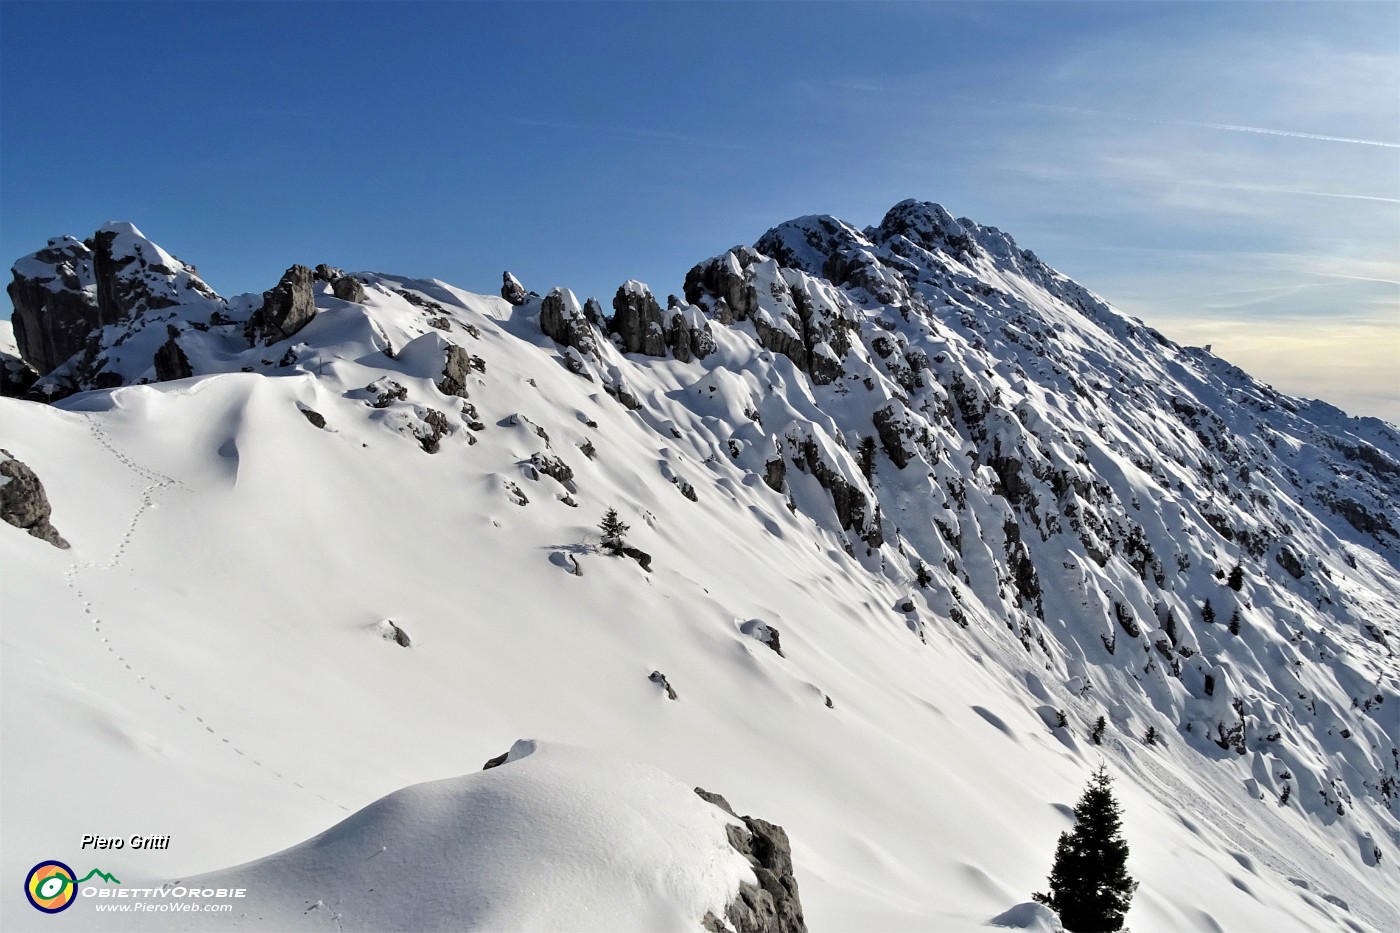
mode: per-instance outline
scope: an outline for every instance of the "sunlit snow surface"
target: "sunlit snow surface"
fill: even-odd
[[[871,428],[860,382],[819,387],[754,341],[750,324],[714,328],[718,351],[698,364],[601,355],[643,405],[634,413],[559,362],[563,350],[538,332],[537,303],[520,309],[435,282],[371,275],[364,306],[320,295],[321,313],[289,342],[249,351],[215,338],[186,348],[198,378],[77,395],[51,407],[0,398],[0,443],[42,477],[69,552],[0,526],[3,597],[3,768],[0,926],[102,929],[91,898],[50,919],[16,896],[26,872],[45,858],[139,879],[240,878],[250,891],[233,916],[246,926],[693,928],[745,871],[721,848],[723,820],[679,790],[698,785],[789,831],[808,924],[815,930],[947,930],[1046,922],[1023,902],[1044,886],[1055,844],[1090,771],[1102,758],[1115,776],[1139,890],[1127,921],[1135,930],[1388,930],[1400,926],[1400,829],[1393,814],[1360,792],[1399,737],[1396,660],[1363,634],[1364,619],[1393,627],[1399,589],[1394,558],[1297,521],[1330,575],[1248,581],[1249,627],[1239,639],[1199,621],[1193,606],[1224,591],[1211,573],[1234,558],[1191,528],[1212,487],[1163,456],[1174,498],[1137,461],[1181,442],[1158,417],[1047,389],[1055,375],[1003,344],[980,349],[950,310],[944,331],[907,338],[1003,391],[991,428],[1073,463],[1070,438],[1086,441],[1085,476],[1142,499],[1136,518],[1159,554],[1188,553],[1193,567],[1151,593],[1118,557],[1102,569],[1053,540],[1032,542],[1045,595],[1044,649],[1008,629],[995,555],[1006,510],[956,434],[939,437],[940,463],[876,468],[888,543],[874,554],[836,525],[829,495],[789,463],[791,503],[759,478],[776,436],[804,431],[849,480],[863,482],[839,432]],[[987,258],[976,275],[1031,297],[1061,340],[1105,371],[1141,371],[1143,396],[1187,387],[1250,441],[1256,385],[1205,354],[1152,355],[1111,312],[1082,313]],[[1170,601],[1184,636],[1219,675],[1209,702],[1149,662],[1153,598]],[[1225,718],[1236,695],[1275,708],[1289,738],[1240,757],[1183,728]],[[485,361],[467,389],[484,430],[469,431],[460,400],[436,389],[449,341]],[[653,849],[623,817],[636,780],[657,792],[634,815],[681,825],[694,850]],[[620,861],[580,861],[555,885],[536,856],[561,837],[596,840]],[[598,552],[597,521],[615,507],[654,571]],[[1144,636],[1106,656],[1099,636],[1114,629],[1105,592],[1138,607]],[[168,851],[81,851],[83,834],[171,834]],[[956,576],[940,563],[935,516],[960,528],[965,543]],[[415,432],[428,408],[448,414],[453,431],[426,455]],[[846,364],[893,400],[889,375],[860,344]],[[618,865],[661,873],[667,856],[688,876],[699,862],[714,870],[683,883],[618,875]],[[545,741],[537,752],[498,770],[475,772],[524,735]],[[558,455],[575,473],[567,486],[528,465],[536,452]],[[122,345],[142,366],[165,335],[163,322]],[[405,386],[407,398],[376,410],[365,387],[386,378]],[[918,589],[899,540],[926,557],[936,581]],[[1344,818],[1318,801],[1323,775],[1349,793]],[[398,289],[441,304],[452,328],[440,331]],[[1281,429],[1293,469],[1309,470],[1310,447]],[[753,636],[753,619],[780,630],[784,657]],[[1374,693],[1386,704],[1362,718],[1348,700]],[[408,649],[382,637],[387,618],[412,637]],[[508,874],[521,884],[498,902],[490,884]],[[1098,715],[1111,723],[1102,747],[1086,738]],[[967,482],[965,508],[945,494],[955,476]],[[1292,773],[1292,804],[1278,805],[1283,770]],[[1314,701],[1312,719],[1288,703],[1300,691]],[[955,585],[969,626],[950,621]],[[494,810],[493,786],[519,790]],[[664,671],[678,700],[647,678]],[[1313,424],[1343,419],[1313,405]],[[491,841],[509,816],[506,851]],[[458,835],[441,814],[467,814]],[[444,877],[436,859],[469,867]],[[1063,708],[1069,730],[1045,721]],[[317,431],[299,409],[326,417]]]

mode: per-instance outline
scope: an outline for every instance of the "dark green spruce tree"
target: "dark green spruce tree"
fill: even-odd
[[[1072,933],[1107,933],[1120,930],[1137,884],[1127,873],[1128,844],[1121,836],[1121,810],[1111,790],[1111,780],[1105,765],[1100,765],[1075,808],[1076,824],[1073,831],[1060,834],[1049,882],[1050,892],[1033,894],[1033,899],[1057,911],[1066,930]]]
[[[630,526],[621,521],[615,509],[609,507],[599,526],[603,536],[601,542],[603,547],[615,551],[620,551],[624,546],[626,533],[630,530]]]

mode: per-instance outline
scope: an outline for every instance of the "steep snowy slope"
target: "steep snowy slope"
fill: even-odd
[[[509,278],[499,300],[432,281],[294,267],[270,293],[223,301],[130,225],[113,225],[43,268],[44,251],[17,264],[16,304],[40,285],[56,295],[17,343],[74,346],[29,392],[56,405],[0,398],[0,443],[42,477],[70,552],[10,530],[3,547],[3,865],[15,879],[44,857],[86,862],[82,834],[171,833],[168,851],[100,853],[96,866],[149,878],[211,871],[294,845],[397,788],[470,772],[521,735],[536,735],[649,763],[787,828],[812,929],[957,929],[981,926],[1042,888],[1066,810],[1101,757],[1118,777],[1139,891],[1128,922],[1142,929],[1392,929],[1397,921],[1400,638],[1400,439],[1393,427],[1279,394],[1205,352],[1176,346],[1049,269],[997,231],[954,219],[937,206],[906,201],[866,232],[826,217],[801,218],[697,267],[666,309],[638,282],[620,288],[610,317],[564,290],[533,296]],[[596,523],[615,507],[651,566],[599,552]],[[66,316],[104,327],[69,344],[37,325]],[[251,894],[285,904],[331,902],[315,884]],[[5,926],[34,924],[28,904],[5,901]],[[1101,746],[1088,737],[1099,715],[1109,724]]]

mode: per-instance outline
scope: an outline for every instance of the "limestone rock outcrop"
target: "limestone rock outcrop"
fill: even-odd
[[[263,293],[263,303],[250,317],[244,332],[251,343],[263,342],[271,344],[292,336],[309,323],[316,313],[312,270],[302,265],[294,265],[285,272],[277,285]]]
[[[727,830],[731,846],[748,859],[759,883],[742,882],[738,896],[727,905],[723,920],[708,913],[702,923],[703,928],[714,933],[722,933],[731,928],[738,933],[805,933],[806,925],[793,865],[790,841],[783,827],[752,816],[738,816],[723,796],[696,787],[696,794],[744,825],[729,824]]]
[[[70,547],[50,522],[52,509],[42,483],[31,468],[11,455],[7,450],[0,449],[0,519],[27,532],[32,536],[63,549]]]

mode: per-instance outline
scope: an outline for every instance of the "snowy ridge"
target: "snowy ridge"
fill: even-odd
[[[315,316],[287,340],[251,347],[242,327],[257,298],[146,304],[38,383],[76,392],[51,407],[4,399],[2,445],[41,475],[73,553],[42,553],[23,535],[0,536],[7,569],[5,711],[5,802],[5,872],[22,871],[96,818],[86,803],[41,822],[17,802],[69,761],[103,769],[137,818],[183,824],[206,793],[249,802],[235,820],[210,814],[206,840],[135,866],[144,874],[207,871],[289,846],[396,788],[467,771],[523,732],[647,761],[787,827],[812,928],[917,929],[981,926],[1041,888],[1063,812],[1101,755],[1119,777],[1139,894],[1128,922],[1152,928],[1388,929],[1399,915],[1400,671],[1394,652],[1400,603],[1400,438],[1393,426],[1280,394],[1204,351],[1177,346],[1056,273],[999,231],[906,201],[864,232],[826,216],[803,217],[696,267],[668,310],[630,281],[612,305],[645,352],[624,353],[596,309],[567,291],[486,298],[434,281],[359,272],[363,301],[336,298],[329,276],[314,283]],[[596,521],[615,506],[654,570],[598,553]],[[86,726],[60,746],[30,725],[41,701]],[[155,352],[176,341],[195,376],[156,384]],[[407,649],[375,633],[388,618],[412,637]],[[1087,738],[1098,715],[1110,724],[1102,747]],[[779,630],[783,655],[751,633]],[[103,372],[123,387],[85,392]],[[663,671],[678,701],[646,678]],[[149,266],[180,271],[143,246]]]
[[[690,928],[709,911],[718,914],[753,872],[726,838],[725,826],[733,819],[680,783],[653,768],[554,743],[518,741],[500,766],[481,772],[409,787],[388,795],[305,842],[252,863],[196,877],[154,881],[128,876],[123,885],[274,892],[257,900],[261,917],[157,914],[111,925],[119,929],[149,929],[462,930],[654,930]],[[399,897],[375,897],[375,890],[401,893]]]

